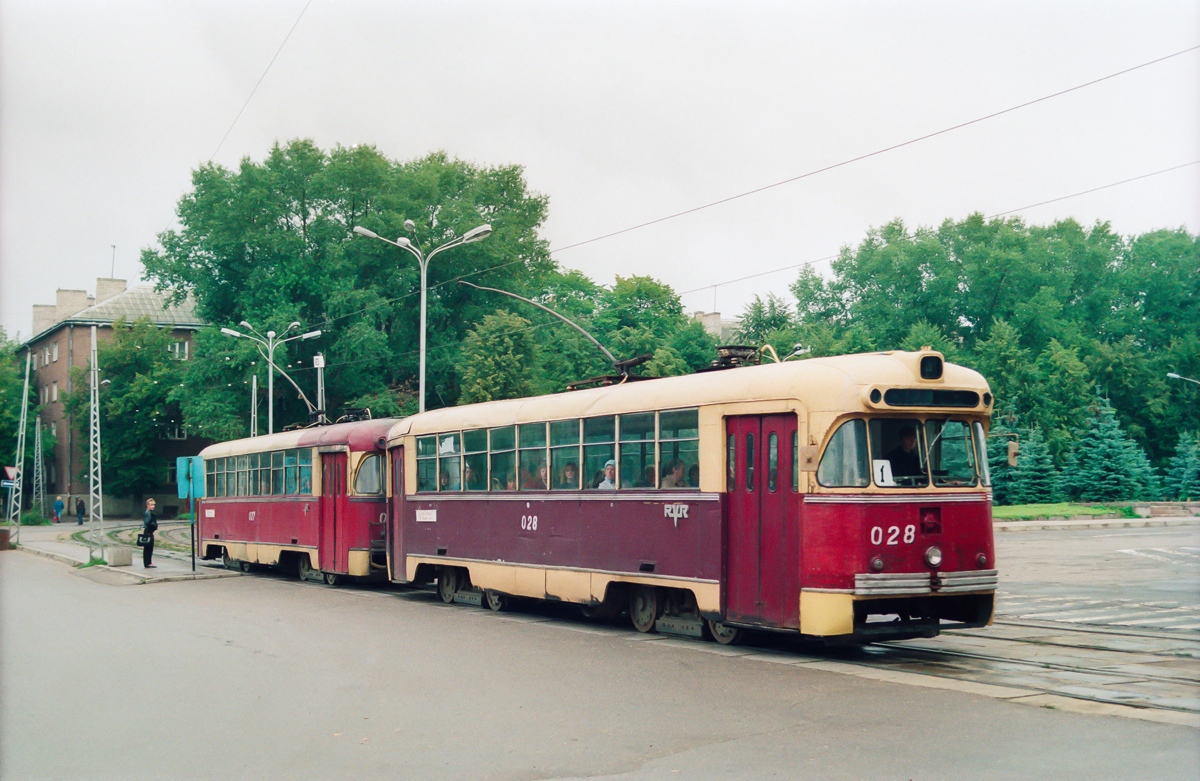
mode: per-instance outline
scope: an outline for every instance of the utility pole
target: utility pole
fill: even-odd
[[[28,395],[30,379],[32,351],[27,349],[27,357],[22,397],[15,466],[15,484],[10,494],[9,523],[15,527],[15,536],[19,541],[20,515],[23,498],[23,468],[25,453],[25,441],[28,411]]]
[[[258,421],[257,404],[258,396],[257,375],[256,371],[252,376],[251,384],[252,388],[251,399],[251,437],[258,437]]]
[[[40,416],[35,419],[34,477],[34,503],[41,518],[46,518],[46,510],[45,471],[43,462],[42,431]]]
[[[92,521],[99,519],[100,539],[98,544],[102,549],[104,544],[104,522],[102,492],[102,473],[101,462],[102,456],[100,426],[99,390],[97,339],[97,328],[93,324],[91,332],[90,375],[90,405],[89,516]]]
[[[317,371],[317,406],[320,416],[318,422],[327,422],[325,402],[325,389],[324,378],[325,360],[323,354],[318,353],[314,358],[314,366]]]

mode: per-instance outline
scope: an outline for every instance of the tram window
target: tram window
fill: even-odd
[[[929,484],[928,468],[924,430],[920,421],[898,418],[894,419],[875,419],[870,421],[869,430],[872,462],[871,469],[875,483],[882,487],[901,488],[924,487]]]
[[[268,452],[259,454],[259,491],[260,495],[270,495],[272,491],[271,485],[272,481],[271,472],[271,464],[272,454]]]
[[[746,438],[745,487],[747,492],[753,492],[755,485],[754,481],[755,459],[755,436],[747,433]]]
[[[461,491],[461,459],[460,436],[456,431],[455,433],[443,434],[438,437],[438,491]]]
[[[793,493],[799,492],[799,477],[800,473],[799,454],[799,445],[798,432],[793,431],[791,435],[792,445],[792,482],[791,489]]]
[[[546,439],[547,423],[532,423],[518,426],[519,468],[518,482],[520,490],[546,490],[549,486],[549,467],[547,462]]]
[[[778,438],[777,433],[773,432],[769,435],[768,450],[768,490],[772,493],[776,492],[778,487],[778,467],[779,457]]]
[[[556,490],[579,490],[581,484],[580,459],[581,424],[579,419],[550,422],[550,442],[551,446],[550,473],[552,488]]]
[[[215,487],[214,496],[226,496],[226,474],[222,471],[214,475],[215,483]]]
[[[293,495],[298,493],[298,451],[294,450],[284,451],[285,481],[285,493],[289,495]]]
[[[487,491],[487,484],[488,464],[487,453],[488,435],[486,429],[477,429],[463,432],[463,489],[469,491]]]
[[[464,465],[463,470],[463,485],[465,491],[487,491],[487,453],[473,453],[463,457]]]
[[[582,478],[585,489],[597,489],[603,486],[605,490],[615,488],[615,448],[613,443],[615,438],[615,416],[583,419],[583,438],[585,445],[583,449],[583,463]],[[606,473],[608,461],[613,461],[614,469],[614,476],[611,481]]]
[[[929,452],[929,461],[935,486],[948,487],[974,486],[976,481],[974,450],[969,425],[961,420],[927,420],[925,426]]]
[[[271,454],[272,472],[272,488],[271,493],[274,495],[283,495],[285,492],[284,467],[284,455],[283,451],[276,451]]]
[[[699,488],[698,409],[663,411],[659,415],[658,437],[659,441],[660,487],[669,489]]]
[[[515,427],[496,428],[489,431],[490,447],[490,490],[497,491],[516,490],[517,486],[516,476]]]
[[[732,493],[736,490],[736,477],[735,466],[736,462],[735,458],[736,454],[736,437],[732,434],[728,436],[727,445],[727,492]]]
[[[820,485],[828,487],[865,487],[870,483],[869,471],[866,424],[861,418],[844,422],[830,438],[818,466],[817,478]]]
[[[982,485],[987,486],[991,485],[989,464],[986,450],[987,446],[986,441],[986,436],[983,429],[982,423],[977,421],[972,424],[972,428],[974,435],[976,458],[976,462],[979,468]]]
[[[210,497],[216,496],[215,487],[215,465],[214,460],[207,460],[205,464],[206,490],[206,495]]]
[[[658,476],[655,461],[655,412],[620,415],[619,424],[620,451],[619,462],[620,488],[657,488]]]
[[[259,482],[257,465],[258,461],[258,454],[249,454],[249,466],[247,472],[247,496],[259,496],[258,486]]]
[[[359,464],[354,484],[354,493],[361,495],[377,495],[383,493],[382,482],[382,457],[378,454],[368,454]]]
[[[417,469],[418,491],[437,491],[437,466],[436,462],[437,444],[435,436],[417,437]]]
[[[240,497],[247,496],[247,456],[237,456],[236,464],[237,474],[237,488],[236,495]]]

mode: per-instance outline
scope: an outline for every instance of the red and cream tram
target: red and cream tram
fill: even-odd
[[[385,436],[396,420],[380,419],[330,425],[215,444],[200,452],[206,467],[206,497],[199,505],[196,533],[201,554],[205,559],[224,558],[226,565],[248,571],[252,564],[277,565],[306,579],[322,580],[333,586],[342,577],[384,577],[386,570],[385,538],[387,517]]]
[[[943,362],[941,354],[928,350],[831,357],[739,368],[545,396],[441,409],[402,419],[388,433],[392,490],[388,561],[392,581],[437,583],[444,601],[482,601],[497,610],[512,596],[578,603],[597,611],[628,610],[635,628],[709,633],[721,642],[734,642],[743,628],[761,628],[855,641],[936,635],[941,627],[978,627],[991,622],[996,581],[985,439],[993,398],[979,373]]]

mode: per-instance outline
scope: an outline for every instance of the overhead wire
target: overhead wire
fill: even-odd
[[[1113,182],[1074,193],[1042,201],[1029,205],[987,215],[984,219],[993,219],[1043,205],[1058,202],[1104,190],[1200,164],[1200,159]],[[681,297],[760,277],[813,265],[838,258],[840,254],[833,254],[709,284],[682,291],[676,294]],[[386,358],[401,358],[418,354],[420,350],[409,350],[380,356],[376,355],[366,358],[342,361],[335,364],[327,363],[326,368],[356,364]],[[506,331],[498,335],[510,335],[538,330],[558,323],[551,321]],[[426,349],[428,353],[451,349],[454,345],[444,345]],[[619,311],[634,306],[640,302],[633,302],[612,308],[606,311]],[[312,370],[311,366],[301,370]]]

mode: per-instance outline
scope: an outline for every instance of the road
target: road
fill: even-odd
[[[1000,534],[999,561],[1006,562],[1001,621],[996,627],[928,641],[941,649],[873,648],[849,657],[768,637],[736,649],[585,622],[563,607],[526,608],[496,615],[478,607],[441,605],[429,592],[395,588],[329,588],[268,573],[247,577],[136,586],[105,586],[53,561],[18,552],[0,555],[0,616],[3,620],[0,777],[13,778],[599,778],[1196,778],[1200,758],[1195,728],[1075,712],[1025,697],[995,695],[1005,689],[984,679],[999,663],[965,658],[968,674],[941,658],[891,660],[1015,641],[992,636],[1006,631],[1044,633],[1047,627],[1131,631],[1126,625],[1066,621],[1072,615],[1041,615],[1022,624],[1036,598],[1059,597],[1162,612],[1197,603],[1197,567],[1185,556],[1145,557],[1120,551],[1192,548],[1196,527],[1177,530]],[[1186,624],[1164,622],[1132,631],[1183,643],[1196,637]],[[1015,662],[1005,682],[1040,692],[1037,675]],[[1099,644],[1075,653],[1114,653],[1108,633]],[[1195,655],[1174,658],[1195,681]],[[1130,635],[1132,652],[1161,638]],[[951,686],[910,685],[916,679]]]

